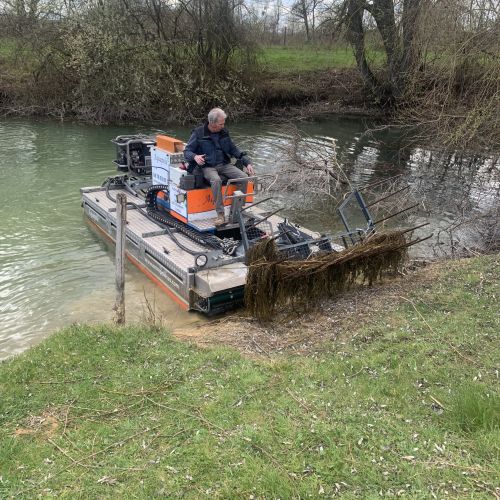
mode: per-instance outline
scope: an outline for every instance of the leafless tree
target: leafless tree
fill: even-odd
[[[304,26],[306,38],[306,42],[312,42],[315,40],[316,20],[319,8],[324,4],[324,0],[296,0],[292,5],[290,12],[291,16],[301,21]]]
[[[418,67],[418,52],[415,42],[418,31],[420,16],[426,0],[405,0],[401,3],[394,4],[393,0],[373,0],[369,2],[362,0],[345,0],[345,18],[348,29],[348,37],[353,46],[358,68],[363,78],[373,93],[385,102],[400,98],[404,94],[407,80],[411,77],[412,72]],[[367,60],[366,53],[366,24],[365,20],[367,16],[373,18],[381,38],[387,60],[387,78],[384,82],[377,76]]]

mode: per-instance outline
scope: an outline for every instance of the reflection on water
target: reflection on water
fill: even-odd
[[[398,208],[410,206],[413,201],[420,202],[420,207],[405,214],[404,221],[405,227],[412,227],[428,222],[429,226],[415,231],[414,238],[422,238],[434,233],[433,238],[410,249],[413,256],[436,257],[452,254],[458,239],[464,247],[480,246],[479,235],[473,221],[478,218],[490,227],[495,216],[499,214],[500,174],[498,158],[487,158],[479,156],[427,150],[416,145],[412,137],[386,129],[367,134],[366,130],[369,125],[358,119],[338,118],[299,126],[308,138],[305,147],[313,150],[324,145],[328,147],[335,141],[337,158],[352,187],[360,188],[386,181],[378,186],[385,190],[392,179],[397,179],[397,186],[410,185],[412,198]],[[338,200],[331,204],[325,203],[325,198],[294,199],[292,192],[286,192],[279,201],[288,207],[286,215],[317,231],[335,233],[343,229],[334,210]],[[288,157],[282,153],[290,139],[279,132],[279,127],[274,127],[243,138],[249,143],[248,149],[257,151],[261,172],[274,172]],[[403,217],[397,217],[388,221],[388,226],[401,224]],[[363,191],[367,203],[377,198],[371,198]],[[487,213],[489,222],[484,222]]]
[[[72,323],[111,321],[114,298],[114,271],[112,250],[84,224],[80,204],[79,187],[99,185],[107,175],[114,175],[114,146],[108,141],[117,135],[153,131],[138,127],[96,127],[78,124],[63,124],[46,121],[0,120],[0,159],[2,216],[0,223],[0,359],[23,350],[58,328]],[[367,125],[358,119],[337,118],[301,126],[314,141],[336,141],[338,156],[352,184],[358,186],[399,175],[422,192],[425,211],[413,214],[413,223],[429,219],[434,230],[444,227],[465,211],[484,210],[498,198],[498,178],[491,180],[498,167],[493,161],[480,158],[445,155],[405,145],[405,139],[385,130],[372,136],[364,134]],[[126,277],[126,313],[128,321],[139,321],[148,316],[148,303],[165,324],[175,327],[205,320],[196,314],[183,312],[160,290],[132,266],[127,266]],[[276,124],[240,123],[229,126],[236,142],[249,153],[259,174],[272,173],[283,160],[282,146],[288,139]],[[323,216],[314,211],[289,209],[289,214],[317,230],[330,231],[336,228],[333,218]],[[164,131],[185,140],[191,128],[178,126]]]

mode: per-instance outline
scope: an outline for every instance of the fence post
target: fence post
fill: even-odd
[[[126,195],[122,193],[118,193],[116,199],[116,216],[117,220],[116,239],[115,262],[116,301],[114,306],[115,316],[114,320],[116,324],[121,325],[125,324],[125,277],[124,272],[125,254],[127,213],[126,205],[127,203]]]

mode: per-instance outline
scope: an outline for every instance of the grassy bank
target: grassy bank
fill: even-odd
[[[499,428],[498,363],[498,303],[499,257],[491,256],[441,266],[432,284],[415,288],[394,306],[355,328],[340,340],[327,342],[311,356],[270,356],[248,359],[225,347],[202,349],[175,340],[162,329],[147,328],[73,327],[59,333],[23,355],[0,365],[0,497],[45,495],[50,496],[147,498],[159,496],[273,498],[333,496],[340,493],[349,496],[407,495],[420,498],[454,496],[486,497],[493,494],[498,476]],[[230,321],[219,328],[231,329]]]
[[[285,47],[274,46],[261,48],[257,59],[263,74],[255,81],[254,104],[255,112],[264,114],[276,112],[279,117],[284,111],[290,116],[319,116],[330,113],[353,113],[370,114],[376,111],[376,107],[371,103],[356,65],[352,49],[348,47],[321,48],[317,47]],[[381,51],[369,50],[368,57],[378,65],[383,63],[384,56]]]

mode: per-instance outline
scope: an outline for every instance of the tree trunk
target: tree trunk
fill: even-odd
[[[393,0],[373,0],[373,3],[368,3],[364,0],[347,0],[347,14],[350,40],[354,50],[358,68],[365,82],[382,103],[391,103],[404,96],[408,80],[414,67],[415,59],[414,41],[418,28],[417,22],[423,0],[403,0],[403,7],[401,15],[401,27],[396,24]],[[387,83],[383,84],[377,80],[366,61],[363,19],[363,15],[365,10],[373,16],[382,39],[387,59],[388,73]]]
[[[307,7],[305,1],[306,0],[301,0],[301,9],[305,27],[306,33],[306,41],[309,42],[310,40],[310,30],[309,26],[308,17]]]
[[[364,31],[362,22],[363,18],[364,4],[363,0],[348,0],[347,10],[347,14],[349,30],[349,35],[350,41],[353,46],[356,60],[358,68],[365,83],[375,95],[379,95],[380,89],[380,85],[370,68],[366,60],[364,37]]]
[[[420,14],[422,5],[422,0],[404,0],[403,4],[402,23],[402,47],[397,67],[392,77],[394,88],[395,97],[401,97],[405,90],[409,78],[412,72],[415,68],[416,53],[415,40],[418,28],[418,18]]]

